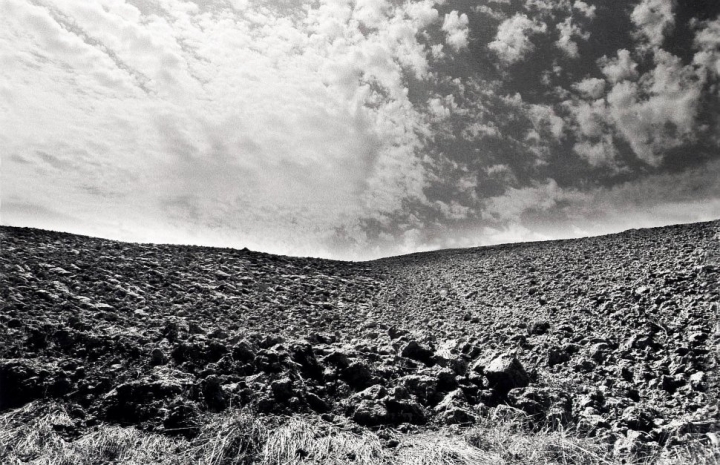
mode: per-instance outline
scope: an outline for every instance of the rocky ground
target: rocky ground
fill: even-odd
[[[26,228],[0,227],[0,412],[17,409],[31,402],[61,402],[74,420],[61,428],[69,439],[101,424],[133,425],[144,430],[192,438],[198,432],[207,412],[250,411],[266,416],[315,415],[323,422],[349,421],[364,429],[420,432],[453,425],[457,428],[469,427],[500,407],[523,413],[526,428],[573,428],[621,453],[646,454],[685,443],[693,437],[713,438],[719,424],[717,367],[720,293],[720,221],[629,231],[611,236],[423,253],[359,263],[277,256],[244,250],[198,247],[131,244]],[[396,446],[388,435],[385,447]]]

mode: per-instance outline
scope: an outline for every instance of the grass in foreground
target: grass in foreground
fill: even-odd
[[[249,464],[271,465],[290,464],[358,464],[365,465],[388,464],[412,465],[569,464],[612,465],[625,463],[650,464],[720,464],[720,450],[699,440],[671,451],[663,451],[649,457],[615,457],[606,445],[593,438],[583,438],[568,431],[543,430],[530,433],[519,427],[523,419],[506,415],[491,415],[474,428],[408,434],[386,431],[383,437],[391,436],[399,442],[395,448],[387,448],[379,435],[351,424],[333,424],[306,417],[276,418],[257,418],[244,411],[210,417],[198,436],[191,440],[110,425],[102,425],[75,439],[65,439],[64,431],[74,423],[61,406],[30,404],[23,408],[0,414],[0,464],[80,465],[120,463],[125,464],[191,464],[214,465]]]

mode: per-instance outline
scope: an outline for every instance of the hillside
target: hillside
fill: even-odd
[[[246,250],[125,243],[33,229],[2,227],[0,233],[1,296],[0,327],[0,443],[18,437],[32,418],[56,418],[50,429],[66,449],[107,428],[130,427],[137,434],[197,449],[198,438],[207,438],[209,425],[240,418],[282,428],[302,418],[318,438],[327,429],[371,442],[378,462],[396,463],[414,437],[474,438],[461,443],[455,462],[498,453],[477,438],[482,427],[512,423],[512,434],[531,435],[568,431],[603,460],[660,460],[692,445],[709,461],[717,441],[718,398],[716,329],[720,296],[720,221],[630,231],[600,237],[429,252],[366,262],[346,262],[270,255]],[[214,463],[254,463],[266,449],[236,446]],[[0,450],[1,463],[43,458],[6,443]],[[296,462],[323,463],[307,446],[292,453]],[[174,463],[200,463],[200,459],[178,452]],[[336,462],[363,462],[357,451]],[[515,463],[512,456],[493,458],[494,463]],[[121,460],[117,454],[102,460]]]

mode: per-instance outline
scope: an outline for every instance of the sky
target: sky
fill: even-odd
[[[606,234],[625,229],[720,219],[720,2],[713,0],[419,0],[2,0],[0,8],[0,222],[137,242],[185,243],[250,249],[280,254],[356,260],[428,250]]]

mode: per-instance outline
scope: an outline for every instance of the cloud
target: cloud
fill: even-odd
[[[562,139],[565,127],[565,121],[557,115],[552,107],[547,105],[533,104],[528,107],[528,114],[535,127],[538,132],[547,132],[555,139]]]
[[[558,1],[556,0],[526,0],[523,4],[524,10],[531,12],[536,11],[542,16],[548,18],[552,18],[559,12],[567,12],[570,7],[569,1],[565,0]]]
[[[451,220],[459,220],[466,219],[472,211],[469,207],[462,205],[456,201],[452,201],[448,203],[439,200],[435,202],[437,206],[445,218]]]
[[[617,155],[617,150],[615,146],[611,135],[603,135],[598,142],[592,142],[588,140],[584,140],[575,144],[573,150],[594,167],[605,166],[615,167],[615,159]]]
[[[661,49],[655,50],[650,63],[645,63],[647,70],[642,76],[638,71],[638,65],[627,50],[621,48],[614,59],[603,58],[597,61],[608,82],[595,78],[587,78],[572,85],[582,98],[567,100],[564,105],[573,115],[573,125],[576,142],[572,150],[594,166],[609,166],[617,169],[618,147],[614,141],[621,139],[628,143],[635,156],[646,164],[655,167],[661,167],[668,153],[678,148],[700,142],[707,123],[701,120],[702,107],[707,104],[706,85],[708,75],[705,68],[697,65],[705,59],[701,51],[696,54],[695,64],[684,65],[681,59]]]
[[[556,46],[565,52],[565,54],[571,58],[575,58],[579,57],[579,51],[577,43],[573,39],[573,37],[578,37],[584,40],[589,38],[590,34],[581,30],[581,28],[572,22],[572,17],[568,17],[562,22],[557,24],[556,27],[560,33],[560,37],[556,42]]]
[[[441,29],[446,32],[446,43],[457,52],[467,47],[469,31],[468,26],[469,21],[466,14],[460,14],[454,10],[445,15],[444,21]]]
[[[390,6],[386,0],[357,0],[355,6],[353,17],[362,22],[365,26],[375,28],[379,27],[386,19],[386,14]]]
[[[99,213],[138,227],[143,237],[194,242],[201,239],[192,231],[202,230],[204,242],[244,245],[273,252],[331,254],[328,244],[336,228],[343,226],[365,240],[357,226],[363,218],[390,215],[403,210],[406,200],[425,202],[426,171],[420,152],[427,119],[409,102],[405,80],[407,71],[422,80],[427,74],[429,49],[416,38],[436,17],[429,3],[409,16],[378,1],[359,2],[355,8],[325,1],[298,17],[277,15],[268,10],[254,10],[241,14],[229,7],[201,10],[173,0],[162,3],[159,13],[147,16],[123,2],[62,1],[51,8],[10,0],[0,7],[9,25],[1,34],[8,47],[4,70],[9,98],[2,100],[15,116],[4,128],[3,151],[6,155],[40,154],[28,164],[7,159],[3,196],[12,194],[88,223]],[[358,23],[376,30],[364,35]],[[100,234],[114,236],[112,226]],[[63,168],[62,178],[51,174]]]
[[[613,58],[609,59],[604,56],[598,60],[598,64],[609,82],[614,83],[624,80],[633,80],[638,77],[637,64],[632,58],[629,51],[626,49],[622,49],[617,51],[617,58]]]
[[[591,27],[599,28],[594,5],[579,1],[491,2],[493,20],[480,5],[467,10],[442,1],[304,0],[295,2],[142,0],[52,0],[41,2],[0,1],[0,44],[0,154],[3,164],[3,221],[122,239],[245,247],[278,253],[355,259],[435,248],[602,232],[637,221],[654,225],[650,211],[661,221],[701,219],[718,212],[716,124],[714,110],[720,73],[720,20],[690,21],[688,29],[660,26],[638,12],[635,36],[582,43]],[[678,58],[659,47],[652,31],[661,31],[667,41],[686,31],[695,34],[692,50]],[[474,47],[472,60],[446,59],[470,46],[472,22]],[[501,67],[522,62],[519,73],[509,73]]]
[[[587,235],[590,230],[594,234],[608,234],[639,227],[654,227],[672,224],[715,220],[720,216],[720,185],[715,181],[720,174],[720,162],[716,160],[704,167],[671,174],[659,174],[647,176],[641,180],[629,181],[610,187],[597,187],[585,190],[560,186],[553,178],[523,188],[509,189],[501,195],[486,200],[487,219],[492,221],[485,224],[484,238],[486,243],[507,242],[510,237],[516,240],[532,240],[556,238],[568,238]]]
[[[694,56],[693,62],[701,66],[717,77],[720,77],[720,18],[710,21],[706,21],[699,26],[694,39],[694,45],[698,50]]]
[[[631,19],[638,29],[639,34],[645,39],[654,47],[660,47],[665,39],[665,35],[674,27],[675,19],[673,14],[673,10],[675,5],[675,0],[642,0],[633,10],[631,14]]]
[[[490,6],[486,5],[475,5],[471,10],[477,13],[481,13],[495,20],[500,21],[507,19],[507,15],[503,11],[497,10]],[[506,3],[504,2],[494,2],[497,3]]]
[[[598,99],[592,102],[580,101],[572,102],[567,104],[574,117],[577,127],[577,136],[581,139],[588,137],[599,137],[604,133],[608,124],[607,106],[604,100]]]
[[[626,182],[610,187],[594,189],[585,194],[586,200],[568,206],[567,217],[573,219],[573,223],[585,230],[596,231],[596,234],[613,232],[629,228],[654,227],[670,224],[707,221],[720,218],[720,187],[717,182],[713,182],[720,174],[720,163],[716,161],[698,169],[685,170],[677,173],[652,175],[636,181]]]
[[[529,209],[547,210],[553,208],[566,194],[557,184],[553,178],[544,183],[539,183],[533,187],[517,188],[509,188],[503,195],[491,198],[486,201],[484,213],[487,218],[498,222],[501,224],[509,222],[519,222],[521,215]]]
[[[696,131],[696,121],[702,92],[703,82],[691,66],[683,66],[680,59],[660,49],[654,56],[655,68],[648,72],[639,83],[627,81],[617,82],[607,95],[609,115],[619,133],[629,142],[635,153],[640,159],[651,165],[656,166],[660,164],[666,151],[694,140]]]
[[[489,136],[496,137],[500,136],[498,129],[494,124],[486,124],[478,122],[473,122],[468,125],[464,127],[461,134],[464,139],[470,141]]]
[[[596,5],[590,5],[585,2],[580,0],[576,0],[573,5],[573,8],[581,12],[586,17],[589,19],[594,19],[596,15]]]
[[[446,119],[451,115],[452,111],[456,109],[456,105],[454,100],[454,96],[451,94],[443,98],[436,97],[432,98],[428,101],[428,105],[430,113],[436,122]]]
[[[408,16],[417,22],[419,28],[425,28],[439,19],[439,12],[434,7],[438,2],[431,0],[424,0],[417,2],[409,2],[405,4],[405,11]]]
[[[489,43],[488,47],[506,64],[512,64],[521,61],[529,53],[534,50],[534,46],[529,37],[534,34],[540,34],[545,33],[547,28],[546,24],[538,21],[529,19],[526,14],[517,14],[514,16],[504,21],[499,25],[495,40]]]
[[[572,86],[575,90],[579,91],[584,97],[593,99],[597,99],[603,96],[605,89],[606,83],[603,79],[595,78],[587,78],[583,80],[576,83]]]
[[[78,223],[78,219],[57,211],[51,210],[41,205],[26,202],[19,199],[8,199],[2,201],[2,223],[7,225],[29,227],[36,227],[48,229],[72,229],[73,225]]]

